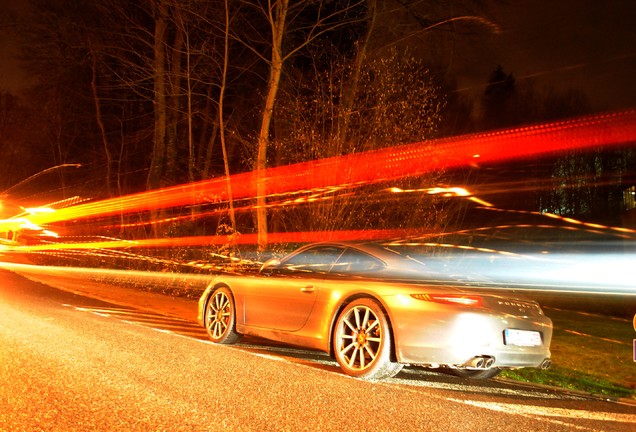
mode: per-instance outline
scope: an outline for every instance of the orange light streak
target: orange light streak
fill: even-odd
[[[583,117],[575,119],[519,128],[440,139],[343,156],[335,157],[268,169],[266,175],[266,189],[269,196],[301,190],[332,187],[357,183],[372,183],[425,174],[439,169],[471,166],[477,163],[492,163],[577,149],[584,149],[601,146],[617,146],[636,142],[636,110]],[[226,178],[216,178],[208,180],[63,208],[51,214],[38,214],[31,217],[33,222],[40,225],[59,221],[144,211],[187,205],[226,202]],[[234,199],[254,198],[256,194],[256,171],[233,175],[230,180]]]
[[[464,188],[458,187],[454,187],[446,188],[438,187],[419,189],[409,189],[405,190],[395,187],[393,187],[388,190],[394,193],[408,193],[419,192],[431,195],[441,195],[445,197],[464,197],[476,203],[485,207],[491,207],[494,205],[490,203],[472,195],[473,194]]]
[[[271,197],[282,197],[290,195],[298,195],[312,193],[308,196],[303,196],[282,201],[269,202],[266,206],[267,208],[282,207],[287,207],[293,205],[298,205],[312,202],[325,201],[334,199],[335,195],[323,195],[329,193],[334,193],[346,187],[339,187],[337,188],[320,188],[313,190],[296,191],[283,194],[272,194]],[[213,216],[227,214],[227,208],[221,208],[215,210],[193,213],[185,215],[143,221],[103,226],[100,228],[113,229],[128,228],[162,224],[203,218]],[[234,212],[237,213],[251,211],[257,207],[251,205],[238,207],[235,203]],[[352,195],[352,193],[338,195],[341,197]]]
[[[609,226],[600,224],[584,222],[573,218],[561,216],[559,215],[547,212],[516,211],[514,212],[521,213],[533,214],[542,216],[553,219],[560,220],[567,223],[574,225],[578,225],[583,226],[588,228],[599,229],[624,233],[636,234],[636,230],[628,228],[620,227]],[[504,212],[510,212],[510,210],[500,209],[496,209],[492,208],[491,210],[499,211]]]
[[[204,246],[221,245],[230,243],[237,244],[257,244],[257,234],[242,234],[229,239],[230,235],[194,236],[132,240],[113,240],[90,242],[57,243],[17,246],[10,247],[13,251],[26,252],[66,250],[107,249],[154,248]],[[331,231],[299,232],[289,232],[269,233],[273,243],[305,243],[322,241],[337,240],[345,241],[350,240],[374,240],[392,238],[401,238],[421,234],[423,230],[411,230],[398,229],[394,230],[353,230]]]

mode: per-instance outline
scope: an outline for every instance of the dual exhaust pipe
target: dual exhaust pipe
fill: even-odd
[[[481,370],[490,369],[493,365],[495,361],[494,357],[488,356],[475,356],[463,365],[469,369],[477,369]]]
[[[493,366],[495,362],[495,358],[491,356],[475,356],[463,365],[468,369],[484,370],[489,369]],[[547,358],[542,361],[539,367],[541,369],[547,369],[551,367],[552,363],[551,358]]]

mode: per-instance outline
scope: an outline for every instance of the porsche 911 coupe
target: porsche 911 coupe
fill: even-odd
[[[550,366],[551,321],[535,301],[503,296],[475,286],[446,278],[428,268],[424,260],[412,257],[390,247],[371,243],[318,243],[302,247],[280,260],[273,259],[266,262],[256,275],[217,275],[199,299],[198,319],[213,342],[221,344],[237,343],[243,334],[326,352],[336,359],[345,374],[363,379],[378,380],[394,376],[406,365],[445,369],[464,378],[484,379],[497,375],[502,369],[527,367],[546,368]]]

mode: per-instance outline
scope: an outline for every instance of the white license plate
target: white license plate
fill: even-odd
[[[540,346],[542,343],[541,336],[540,332],[536,331],[521,330],[513,329],[506,329],[504,333],[504,342],[506,345],[523,346],[529,347],[534,346]]]

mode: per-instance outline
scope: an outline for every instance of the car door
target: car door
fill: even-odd
[[[298,331],[304,326],[312,310],[321,284],[326,274],[344,249],[334,246],[319,246],[310,249],[306,249],[282,261],[278,267],[267,276],[262,276],[245,299],[245,322],[247,326],[283,331]]]

